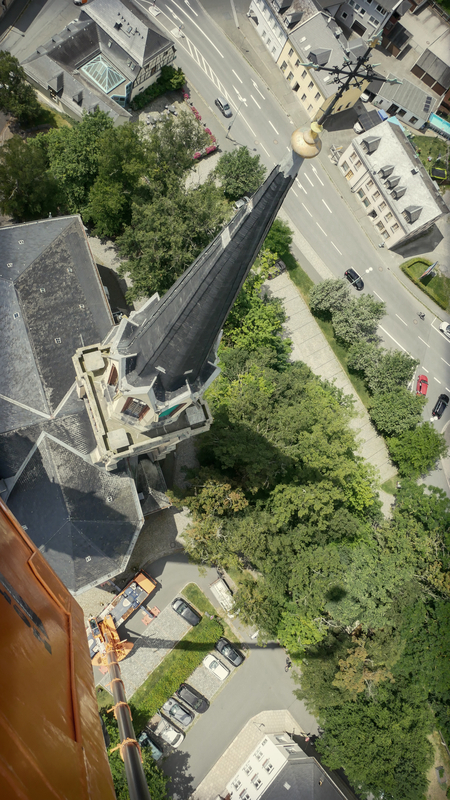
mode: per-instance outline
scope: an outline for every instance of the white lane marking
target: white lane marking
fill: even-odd
[[[332,242],[331,241],[332,246],[336,249],[339,254],[342,255],[342,253],[336,245]]]
[[[296,182],[300,189],[306,194],[307,194],[307,192],[304,188],[300,183],[298,179],[299,178],[296,178]]]
[[[261,107],[252,95],[250,95],[250,96],[253,101],[257,106],[260,110],[261,108]]]
[[[450,392],[450,389],[447,387],[445,387],[448,392]]]
[[[441,359],[446,365],[450,367],[450,364],[441,357]]]
[[[305,210],[309,215],[312,218],[313,215],[311,213],[308,209],[304,204],[303,202],[302,205]]]
[[[223,55],[214,43],[206,34],[202,29],[194,20],[190,18],[186,11],[173,0],[170,1],[183,13],[189,18],[192,23],[202,34],[207,40],[214,48],[223,59],[224,57]]]
[[[241,119],[242,118],[249,129],[254,137],[256,137],[256,134],[251,127],[243,115],[241,115]]]
[[[253,80],[251,80],[252,84],[257,92],[259,93],[263,100],[265,100],[265,97],[261,92],[258,87],[256,82]]]
[[[260,143],[260,146],[264,151],[269,158],[271,157],[270,155],[262,143]]]
[[[298,196],[298,195],[294,189],[292,187],[292,192],[294,193],[297,198]]]
[[[374,294],[378,297],[380,301],[384,302],[380,295],[374,290],[372,290]]]
[[[233,68],[232,71],[235,76],[239,81],[242,85],[243,82],[239,76],[237,74]]]
[[[190,11],[196,15],[197,17],[199,16],[197,12],[190,6],[189,0],[184,0],[185,4],[189,7]]]
[[[326,233],[316,221],[316,224],[325,236],[328,238],[327,234]]]
[[[323,198],[322,201],[329,212],[332,213],[331,210]]]
[[[323,187],[324,185],[319,176],[318,175],[316,168],[313,166],[312,165],[312,170],[319,181],[320,182]]]
[[[395,314],[396,317],[406,326],[407,326],[407,323],[397,314]]]
[[[430,371],[425,368],[423,366],[422,368],[424,371],[425,372],[428,374],[429,372]]]
[[[279,134],[277,130],[270,120],[268,121],[270,125],[273,129],[278,136]]]
[[[426,342],[419,336],[418,337],[420,340],[421,341],[429,348],[431,346]]]
[[[237,95],[238,95],[238,99],[241,104],[243,103],[247,108],[247,105],[246,98],[243,98],[240,94],[239,90],[233,85],[233,88]]]
[[[382,332],[384,333],[391,338],[398,347],[405,352],[409,352],[399,343],[381,326],[379,326],[380,330],[384,331]]]
[[[307,179],[311,186],[315,186],[314,185],[306,173],[304,173],[304,177]]]
[[[291,152],[291,148],[290,148],[286,146],[286,149],[289,151],[287,152]]]
[[[440,382],[437,378],[433,377],[433,379],[441,385],[442,385],[441,380]]]

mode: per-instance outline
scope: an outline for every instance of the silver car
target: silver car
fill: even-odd
[[[217,106],[224,116],[228,118],[232,116],[232,112],[230,107],[228,103],[225,98],[221,97],[217,97],[215,101],[216,106]]]
[[[160,739],[174,748],[178,747],[184,739],[184,734],[178,730],[167,721],[165,719],[161,719],[154,732]]]
[[[161,708],[161,712],[166,714],[171,719],[172,719],[185,728],[190,725],[194,718],[194,716],[182,706],[173,698],[169,698]]]

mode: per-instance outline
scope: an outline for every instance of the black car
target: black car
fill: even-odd
[[[362,279],[359,275],[353,268],[349,268],[344,274],[348,281],[360,292],[364,287],[364,283]]]
[[[197,690],[185,683],[182,683],[179,688],[175,693],[178,698],[182,700],[194,709],[198,714],[204,713],[209,707],[209,702]]]
[[[446,408],[449,402],[449,397],[444,394],[440,394],[438,399],[432,411],[432,418],[440,419]]]
[[[274,266],[268,274],[268,279],[270,280],[281,274],[287,270],[286,266],[284,262],[280,259],[279,260],[278,259],[274,265]]]
[[[222,637],[216,642],[215,649],[231,662],[235,667],[239,666],[244,660],[242,655],[235,649],[231,645],[226,638]]]
[[[172,603],[172,607],[174,611],[184,618],[190,625],[195,626],[201,621],[201,617],[186,603],[186,601],[179,597],[175,599]]]

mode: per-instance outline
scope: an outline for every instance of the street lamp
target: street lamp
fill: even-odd
[[[238,93],[238,99],[240,102],[238,109],[234,118],[231,124],[229,125],[225,139],[226,138],[230,138],[231,141],[231,138],[229,135],[230,131],[240,112],[243,103],[246,103],[246,98],[242,97]]]

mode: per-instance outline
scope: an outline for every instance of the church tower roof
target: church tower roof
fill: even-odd
[[[114,344],[121,355],[129,356],[130,364],[127,370],[127,383],[137,388],[153,384],[156,396],[167,395],[189,384],[203,383],[211,372],[214,346],[230,310],[255,260],[280,207],[295,178],[302,159],[296,152],[292,152],[283,164],[274,168],[263,184],[251,199],[183,274],[163,297],[132,316]]]

